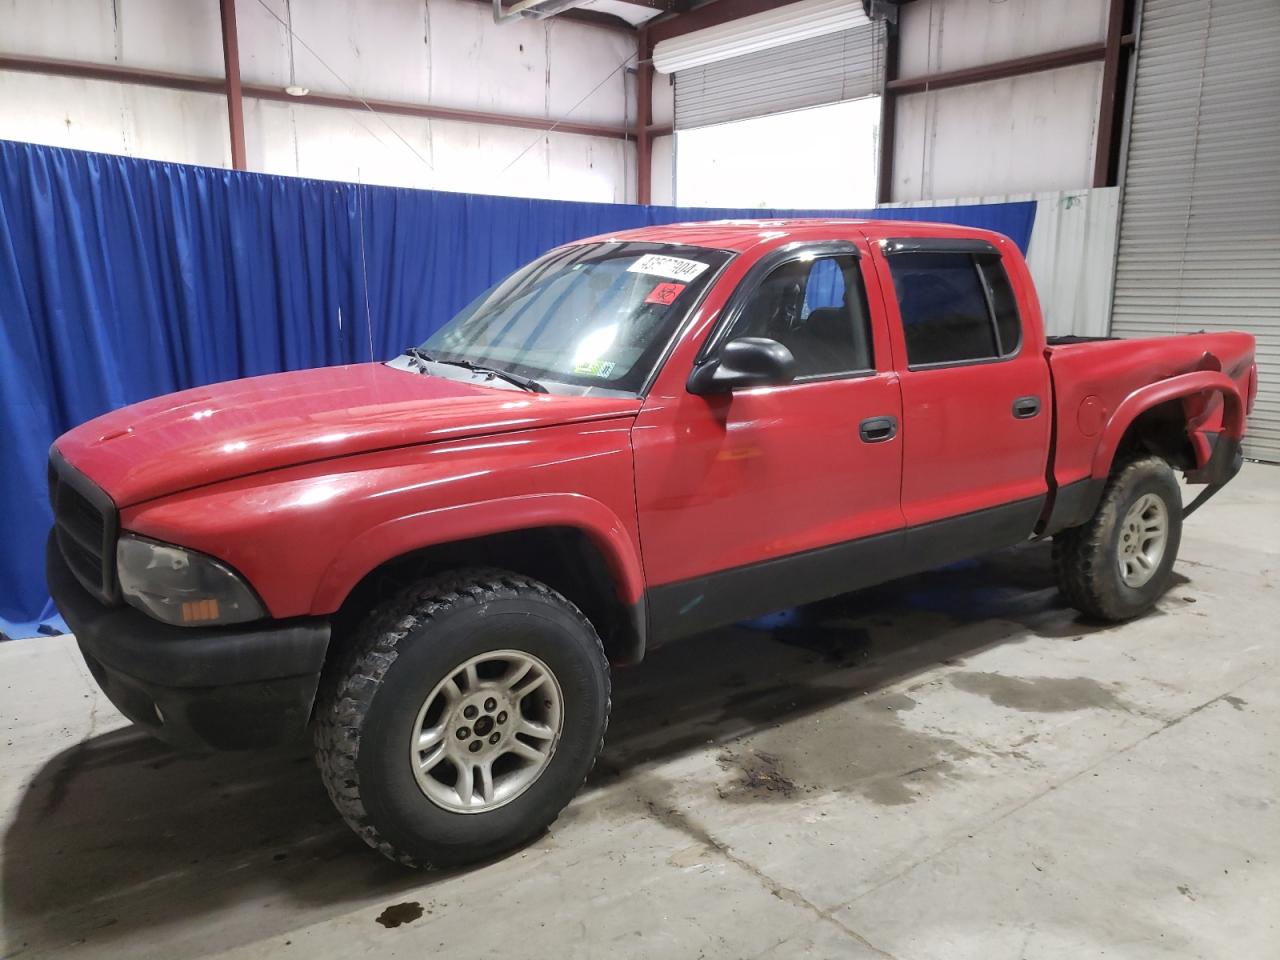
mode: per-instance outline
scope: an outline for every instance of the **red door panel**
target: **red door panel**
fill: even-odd
[[[1039,356],[1001,362],[921,371],[905,371],[901,376],[904,426],[902,504],[909,527],[939,519],[1047,494],[1045,463],[1052,414],[1047,367]],[[1014,401],[1023,397],[1038,397],[1042,408],[1034,418],[1018,419],[1013,414]]]
[[[878,271],[900,376],[903,411],[903,454],[902,507],[909,529],[939,520],[1047,496],[1046,468],[1053,413],[1048,365],[1041,351],[1039,317],[1027,315],[1034,305],[1024,296],[1019,297],[1023,328],[1020,349],[1009,358],[910,367],[908,342],[889,264],[879,244],[872,244],[872,262]],[[1011,290],[1020,292],[1029,279],[1018,269],[1010,269]],[[1034,504],[1019,511],[1021,517],[1031,516],[1023,535],[1029,534],[1037,512]],[[975,543],[974,554],[990,545]]]
[[[870,417],[889,416],[902,420],[896,374],[886,372],[864,377],[813,382],[703,397],[689,394],[646,404],[633,429],[638,514],[646,577],[651,585],[665,584],[901,528],[904,522],[899,502],[901,448],[899,438],[871,444],[860,439],[859,424]]]

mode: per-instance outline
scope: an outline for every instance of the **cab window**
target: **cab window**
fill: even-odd
[[[1014,296],[1002,263],[995,257],[978,257],[968,253],[913,252],[894,255],[888,259],[904,331],[909,366],[973,362],[997,359],[1015,354],[1020,346],[1021,328]]]
[[[779,341],[791,351],[797,362],[797,379],[833,376],[870,370],[874,367],[869,329],[866,299],[857,258],[850,254],[793,259],[774,268],[757,286],[721,342],[744,337],[763,337]]]

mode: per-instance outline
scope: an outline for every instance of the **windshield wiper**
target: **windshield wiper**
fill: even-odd
[[[528,391],[538,393],[548,393],[547,388],[537,380],[507,371],[499,369],[476,364],[466,360],[451,360],[432,358],[432,362],[460,367],[475,373],[498,378],[505,380]]]
[[[431,356],[417,347],[410,346],[401,352],[410,358],[421,372],[427,372],[427,363],[436,362]]]

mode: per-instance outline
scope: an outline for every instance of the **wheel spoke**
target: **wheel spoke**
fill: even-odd
[[[524,720],[516,732],[525,734],[531,737],[542,740],[550,740],[554,738],[555,732],[550,726],[532,721]]]
[[[520,686],[512,690],[512,696],[518,702],[535,689],[542,685],[546,679],[546,675],[539,670],[532,679],[528,680]]]
[[[456,787],[460,802],[463,806],[470,807],[474,801],[474,786],[473,769],[470,763],[461,763],[454,761],[458,773]]]
[[[1144,553],[1139,553],[1135,555],[1135,559],[1142,569],[1151,569],[1153,564],[1150,558]]]
[[[495,796],[492,766],[492,762],[478,765],[480,776],[481,797],[486,804],[493,802]]]
[[[500,685],[509,690],[511,690],[518,683],[528,675],[530,671],[534,669],[533,663],[529,661],[519,661],[514,668],[500,680]]]
[[[446,731],[445,727],[442,723],[442,725],[421,730],[420,732],[417,746],[419,751],[425,751],[430,749],[443,741],[445,737]]]
[[[473,691],[477,689],[479,685],[479,681],[477,669],[475,662],[467,665],[464,671],[468,692]]]
[[[440,692],[446,699],[451,704],[455,703],[462,698],[462,692],[456,682],[455,677],[448,677],[441,685]]]
[[[541,762],[545,755],[540,751],[515,737],[510,743],[510,752],[529,760],[536,762]]]
[[[433,749],[425,756],[420,757],[419,762],[419,769],[424,772],[428,772],[434,769],[441,761],[445,756],[447,744],[441,743]]]

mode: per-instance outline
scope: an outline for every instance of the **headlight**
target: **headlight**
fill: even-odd
[[[117,544],[117,570],[121,592],[127,602],[162,621],[178,625],[203,625],[236,623],[258,619],[267,615],[264,607],[248,584],[226,565],[206,555],[131,535],[122,535]]]

